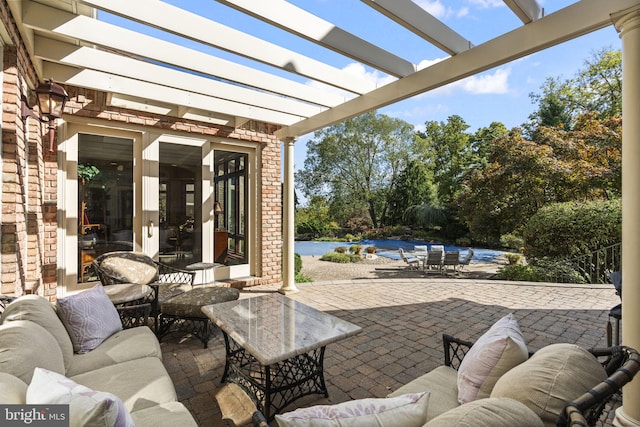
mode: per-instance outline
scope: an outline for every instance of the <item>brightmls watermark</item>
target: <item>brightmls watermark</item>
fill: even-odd
[[[0,404],[0,426],[7,427],[22,427],[26,426],[43,427],[69,427],[69,405],[63,404],[41,405],[10,405]]]

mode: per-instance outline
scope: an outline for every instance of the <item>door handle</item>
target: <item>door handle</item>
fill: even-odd
[[[153,230],[154,224],[152,220],[149,220],[148,223],[148,236],[149,238],[153,237]]]

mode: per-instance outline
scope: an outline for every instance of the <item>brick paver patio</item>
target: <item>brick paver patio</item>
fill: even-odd
[[[441,334],[445,332],[464,339],[475,339],[501,317],[511,312],[515,315],[532,351],[549,344],[559,342],[571,342],[588,348],[605,346],[606,325],[609,309],[620,302],[611,285],[578,285],[507,282],[487,280],[435,279],[394,279],[321,282],[297,285],[300,291],[290,297],[361,326],[363,330],[360,334],[328,346],[325,356],[325,378],[329,392],[329,399],[318,395],[305,397],[290,407],[337,403],[356,398],[381,397],[442,363],[443,357]],[[225,363],[224,345],[221,332],[217,331],[206,350],[196,338],[167,337],[162,343],[164,362],[174,380],[180,401],[184,402],[202,426],[233,426],[231,422],[223,419],[216,399]],[[240,298],[248,298],[276,290],[268,287],[251,287],[242,291]]]

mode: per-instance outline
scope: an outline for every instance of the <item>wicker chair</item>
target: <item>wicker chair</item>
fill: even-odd
[[[160,313],[160,303],[167,299],[185,292],[193,287],[195,272],[176,268],[160,263],[143,253],[127,251],[115,251],[100,255],[93,262],[93,267],[98,278],[104,286],[127,283],[148,285],[154,290],[149,301],[142,301],[150,304],[150,314],[153,319],[156,332],[158,331],[158,317]]]

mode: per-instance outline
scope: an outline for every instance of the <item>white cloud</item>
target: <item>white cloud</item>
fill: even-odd
[[[443,18],[447,16],[447,8],[438,0],[433,1],[429,0],[421,0],[416,2],[418,5],[437,18]]]
[[[439,96],[450,96],[457,93],[478,94],[505,94],[510,92],[508,81],[511,72],[511,68],[498,68],[494,73],[471,76],[461,80],[433,90],[417,96],[421,98],[429,98]]]
[[[501,7],[505,6],[504,1],[502,0],[468,0],[470,4],[475,5],[479,7],[484,9],[488,8]]]
[[[418,63],[417,68],[419,70],[423,70],[421,69],[427,68],[433,65],[446,59],[448,58],[437,58],[432,60],[426,59],[422,60]]]

